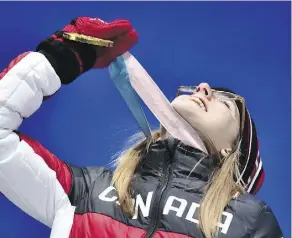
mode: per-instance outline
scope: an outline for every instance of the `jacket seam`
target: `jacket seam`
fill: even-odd
[[[98,175],[91,184],[88,184],[84,174],[84,168],[78,168],[81,170],[85,185],[86,185],[86,190],[79,200],[79,201],[76,205],[77,208],[79,205],[89,193],[90,188],[93,183],[96,182],[97,179],[101,176],[107,171],[109,171],[105,168],[101,167],[99,167],[103,169],[103,172]],[[72,169],[71,166],[66,165],[70,168],[72,180],[72,186],[71,184],[70,194],[69,192],[68,197],[74,200],[74,198],[70,196],[72,195],[71,194],[72,190],[75,183],[74,182],[74,174]]]
[[[269,206],[265,205],[264,205],[258,214],[257,217],[255,224],[255,226],[250,236],[250,238],[252,238],[255,233],[257,228],[257,224],[259,220],[261,214],[264,210],[265,209]]]
[[[68,192],[68,196],[70,199],[70,195],[71,195],[74,183],[73,176],[73,171],[71,167],[70,165],[69,167],[69,164],[67,162],[63,161],[65,165],[69,168],[70,172],[71,180],[72,182],[69,193]]]

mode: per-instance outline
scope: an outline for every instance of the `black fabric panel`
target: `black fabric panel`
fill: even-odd
[[[166,231],[198,238],[205,238],[198,225],[198,207],[204,195],[204,189],[208,183],[201,178],[211,175],[213,170],[213,164],[209,162],[207,158],[202,161],[202,164],[193,170],[194,166],[205,154],[196,149],[186,146],[180,142],[172,143],[175,141],[171,140],[167,143],[164,141],[159,141],[150,146],[149,151],[142,160],[134,176],[131,184],[132,188],[132,194],[136,205],[142,203],[138,210],[137,216],[129,216],[124,213],[117,202],[117,193],[111,183],[113,173],[108,169],[97,167],[78,168],[74,166],[70,166],[73,176],[73,187],[69,196],[71,201],[76,207],[76,213],[81,215],[87,213],[98,213],[112,218],[130,227],[135,227],[143,229],[147,231],[154,229],[154,236],[157,231]],[[266,204],[247,193],[230,201],[222,217],[221,222],[223,225],[223,229],[220,228],[217,238],[230,238],[257,237],[252,234],[262,234],[257,232],[257,229],[264,229],[265,217],[272,227],[271,234],[279,234],[280,229],[275,220],[271,220],[271,216],[260,215]],[[169,167],[168,175],[163,174],[165,164],[163,159],[166,154],[170,155],[167,169]],[[147,200],[151,206],[147,208]],[[159,214],[155,218],[152,214]],[[157,218],[157,222],[152,221]],[[130,233],[125,235],[130,237]],[[87,223],[86,218],[83,222]],[[262,217],[259,222],[259,216]]]

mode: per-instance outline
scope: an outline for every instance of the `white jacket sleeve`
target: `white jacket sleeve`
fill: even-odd
[[[8,199],[25,212],[34,218],[46,225],[53,228],[51,237],[68,237],[73,220],[74,212],[74,208],[70,203],[69,199],[56,177],[56,172],[48,167],[44,161],[24,140],[20,140],[18,135],[14,132],[20,125],[23,119],[32,115],[40,106],[44,96],[48,96],[53,94],[60,88],[61,84],[59,77],[45,57],[41,53],[31,52],[18,56],[0,76],[0,177],[0,190]]]

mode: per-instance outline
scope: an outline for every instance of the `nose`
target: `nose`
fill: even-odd
[[[196,89],[196,92],[199,92],[205,95],[205,97],[209,100],[211,100],[212,96],[212,92],[211,88],[208,83],[200,83]]]

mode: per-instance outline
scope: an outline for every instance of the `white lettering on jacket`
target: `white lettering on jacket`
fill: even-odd
[[[187,200],[173,196],[169,196],[166,201],[165,205],[163,209],[163,215],[173,214],[178,217],[183,218],[193,223],[198,224],[200,223],[195,217],[196,211],[200,206],[198,203],[192,202],[189,207],[188,211],[185,211],[189,203]],[[138,210],[140,210],[143,217],[148,217],[149,215],[151,203],[153,195],[153,191],[147,193],[146,201],[143,201],[142,197],[139,193],[134,200],[135,204],[135,210],[134,215],[132,219],[138,219]],[[116,189],[112,186],[105,188],[105,190],[97,197],[101,200],[107,202],[116,202],[119,206],[118,197],[112,192]],[[224,222],[219,222],[218,225],[221,229],[220,231],[225,234],[227,234],[229,228],[233,218],[233,214],[224,211],[222,214],[225,217]]]

